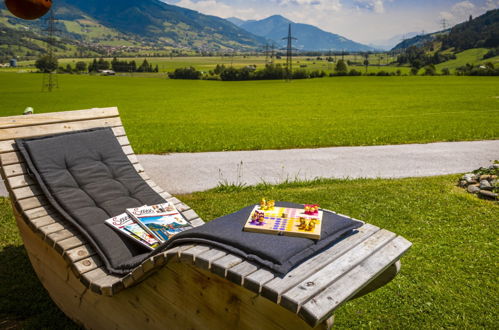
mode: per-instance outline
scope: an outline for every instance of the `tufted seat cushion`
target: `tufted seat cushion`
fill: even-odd
[[[49,201],[63,217],[75,226],[89,241],[101,258],[110,272],[118,274],[127,273],[150,255],[150,251],[129,239],[124,237],[105,224],[104,220],[123,213],[126,208],[137,207],[147,204],[155,204],[164,202],[163,198],[150,188],[138,174],[121,147],[110,127],[87,130],[42,137],[16,140],[17,144],[27,163],[29,172],[40,185]]]

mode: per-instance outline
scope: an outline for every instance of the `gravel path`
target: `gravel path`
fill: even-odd
[[[138,155],[139,160],[148,174],[157,184],[173,194],[201,191],[216,187],[221,182],[252,185],[264,182],[271,183],[278,183],[286,180],[324,178],[394,178],[431,176],[466,172],[490,164],[492,160],[499,159],[499,140],[481,141],[358,147],[341,147],[314,149],[273,150],[196,153],[181,153],[162,155]],[[6,195],[5,188],[0,186],[0,195]]]

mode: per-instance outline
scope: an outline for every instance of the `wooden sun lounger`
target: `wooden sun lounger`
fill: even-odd
[[[201,245],[182,246],[151,257],[127,276],[117,277],[107,273],[100,259],[72,226],[58,217],[56,211],[50,206],[37,185],[28,175],[22,158],[17,151],[14,139],[99,127],[111,127],[136,170],[151,187],[167,200],[172,201],[193,226],[205,224],[192,209],[160,188],[145,174],[134,153],[126,136],[117,108],[107,108],[0,118],[0,163],[2,177],[9,192],[16,220],[30,260],[37,275],[53,300],[68,317],[87,328],[100,329],[120,328],[133,329],[184,329],[188,328],[205,329],[305,329],[320,327],[331,328],[334,310],[347,301],[379,288],[393,279],[400,269],[399,259],[412,244],[402,237],[369,224],[364,225],[358,232],[304,263],[282,278],[276,277],[272,272],[220,250]]]

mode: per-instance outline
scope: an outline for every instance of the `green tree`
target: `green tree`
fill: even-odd
[[[77,63],[76,61],[75,67],[75,71],[78,72],[83,72],[87,70],[87,66],[86,62],[82,61],[78,61]]]
[[[54,57],[53,56],[45,55],[46,56],[39,57],[36,61],[35,63],[35,67],[39,70],[44,73],[49,73],[55,71],[58,67],[58,60]]]
[[[450,75],[450,69],[448,68],[443,68],[441,71],[442,75]]]
[[[342,58],[340,61],[339,59],[336,65],[335,70],[335,71],[337,75],[347,75],[348,71],[348,68],[346,63]]]
[[[417,75],[419,71],[419,68],[417,67],[411,67],[411,71],[410,71],[412,75]]]
[[[429,76],[434,76],[436,73],[436,67],[432,64],[425,66],[424,71],[424,75]]]

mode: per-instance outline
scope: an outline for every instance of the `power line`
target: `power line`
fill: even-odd
[[[297,40],[296,38],[292,37],[291,28],[291,24],[289,24],[288,31],[288,36],[281,39],[286,40],[287,40],[287,45],[286,49],[287,53],[286,68],[286,80],[289,81],[292,79],[292,68],[293,52],[292,42],[293,40]]]
[[[56,62],[54,49],[56,40],[55,39],[55,33],[57,30],[55,26],[56,20],[54,16],[54,10],[52,6],[47,22],[47,27],[44,31],[48,32],[47,45],[47,57],[50,62]],[[59,88],[58,80],[56,72],[58,68],[54,68],[56,69],[44,74],[43,73],[42,91],[52,92],[54,88]]]

